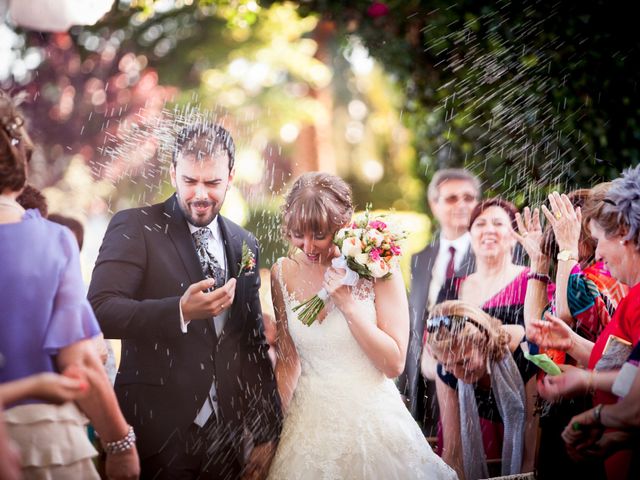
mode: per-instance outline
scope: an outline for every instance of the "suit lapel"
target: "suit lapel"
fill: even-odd
[[[432,278],[433,268],[436,259],[439,251],[440,246],[439,239],[439,235],[437,235],[435,239],[428,247],[423,258],[424,263],[423,267],[426,272],[425,279],[425,287],[424,287],[427,292],[427,297],[429,291]]]
[[[229,269],[229,278],[233,278],[237,277],[239,264],[241,259],[241,250],[242,246],[240,240],[236,235],[231,233],[228,224],[228,220],[218,214],[218,221],[220,228],[224,245],[225,253],[227,260],[227,265]]]
[[[229,274],[229,279],[238,277],[238,270],[241,260],[242,243],[239,237],[233,233],[229,227],[229,221],[220,215],[218,215],[218,221],[223,241]],[[238,279],[236,286],[236,291],[234,301],[224,326],[218,337],[219,342],[231,330],[239,327],[238,316],[240,306],[244,300],[242,281]]]
[[[165,213],[170,219],[169,223],[168,234],[174,244],[187,273],[192,284],[204,279],[192,238],[185,218],[178,205],[175,193],[164,203]]]

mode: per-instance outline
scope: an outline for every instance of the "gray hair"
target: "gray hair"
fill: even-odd
[[[637,250],[640,250],[640,165],[635,167],[626,169],[621,176],[612,181],[611,186],[607,193],[605,202],[611,205],[611,208],[617,212],[620,222],[625,224],[628,229],[625,239],[631,241],[635,244]]]
[[[481,196],[481,185],[479,179],[474,174],[467,170],[462,168],[450,168],[448,169],[439,169],[434,175],[428,186],[427,195],[429,200],[434,201],[438,199],[440,185],[447,181],[456,180],[461,180],[466,181],[472,184],[477,193],[477,199],[479,200]]]

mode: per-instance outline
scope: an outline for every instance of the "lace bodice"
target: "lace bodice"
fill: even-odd
[[[301,322],[292,308],[302,302],[293,296],[282,275],[282,258],[278,262],[277,273],[285,304],[288,328],[297,350],[301,364],[301,378],[315,377],[326,382],[344,384],[344,380],[360,382],[380,381],[385,377],[373,364],[363,351],[353,336],[342,312],[329,301],[325,307],[327,314],[322,322],[317,321],[308,326]],[[359,314],[371,323],[376,324],[375,295],[372,282],[361,278],[353,289],[353,296],[359,307]]]

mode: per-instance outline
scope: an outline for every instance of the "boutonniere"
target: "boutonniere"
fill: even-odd
[[[248,274],[253,273],[256,263],[254,254],[245,241],[243,241],[242,245],[242,249],[241,260],[239,266],[238,279],[243,273]]]

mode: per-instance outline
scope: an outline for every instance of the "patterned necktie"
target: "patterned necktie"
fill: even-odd
[[[201,268],[205,278],[213,278],[215,281],[215,285],[212,290],[220,287],[225,284],[226,277],[226,273],[212,254],[208,250],[207,246],[212,236],[212,232],[209,228],[203,227],[192,234],[195,242],[196,250],[200,263]]]

